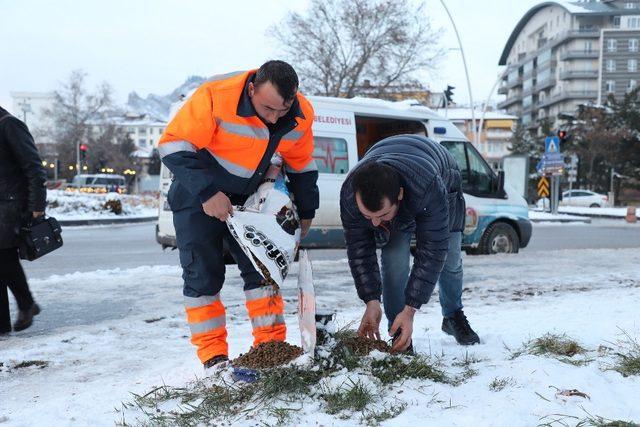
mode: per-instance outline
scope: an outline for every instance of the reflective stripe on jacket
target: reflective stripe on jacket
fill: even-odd
[[[245,93],[247,82],[255,73],[254,71],[231,73],[211,80],[199,87],[187,101],[168,125],[159,142],[159,151],[164,163],[174,174],[179,183],[204,202],[219,191],[232,194],[250,194],[255,191],[269,165],[274,152],[279,153],[283,158],[301,218],[312,218],[319,202],[317,184],[317,170],[313,157],[313,143],[312,126],[314,114],[313,108],[307,99],[299,93],[289,113],[278,121],[272,132],[257,116],[251,106],[248,114],[242,107],[248,98]]]

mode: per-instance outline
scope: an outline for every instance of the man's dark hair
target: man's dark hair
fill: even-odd
[[[392,205],[397,204],[401,186],[400,177],[398,173],[391,167],[384,164],[373,161],[359,167],[354,172],[352,180],[353,191],[358,193],[363,204],[370,211],[375,212],[380,210],[383,206],[383,202],[384,198],[388,198]]]
[[[262,65],[257,71],[255,77],[254,82],[255,88],[268,81],[274,85],[279,94],[284,100],[286,102],[291,100],[295,97],[299,84],[298,76],[291,65],[281,60],[270,60]]]

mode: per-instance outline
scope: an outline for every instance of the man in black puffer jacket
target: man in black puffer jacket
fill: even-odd
[[[465,205],[461,184],[461,174],[455,159],[446,149],[430,139],[415,135],[401,135],[384,139],[372,147],[349,174],[341,189],[341,217],[344,230],[350,267],[359,297],[367,304],[358,333],[369,338],[380,338],[379,329],[382,313],[380,305],[381,296],[388,322],[389,334],[394,337],[393,351],[412,350],[413,317],[416,310],[428,302],[437,282],[443,316],[442,330],[455,337],[459,344],[467,345],[479,343],[479,338],[471,328],[462,310],[462,276],[461,243],[465,212]],[[416,251],[413,267],[409,273],[411,236],[416,235]],[[376,253],[376,247],[381,247],[382,278],[379,270]]]
[[[39,313],[40,309],[34,301],[29,289],[18,255],[18,232],[20,227],[30,216],[35,217],[43,215],[46,203],[46,174],[29,130],[25,124],[0,107],[0,334],[10,332],[11,328],[7,287],[11,289],[18,304],[19,314],[13,328],[16,332],[25,329],[32,324],[33,316]]]

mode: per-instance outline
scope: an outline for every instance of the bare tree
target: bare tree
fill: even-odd
[[[61,172],[62,176],[71,177],[74,173],[67,170],[66,165],[76,165],[76,152],[78,144],[89,142],[91,136],[92,124],[101,119],[103,115],[112,105],[112,90],[109,84],[105,82],[98,86],[94,92],[88,92],[85,86],[86,73],[80,70],[74,70],[69,76],[68,80],[61,85],[61,89],[54,92],[54,101],[52,107],[43,111],[48,123],[43,130],[56,146],[57,154],[63,166]]]
[[[300,75],[302,89],[315,94],[340,97],[352,97],[358,94],[358,88],[367,78],[377,90],[377,96],[383,96],[391,87],[416,83],[416,73],[433,69],[442,50],[438,48],[439,32],[433,30],[425,11],[424,3],[405,0],[312,0],[305,16],[291,11],[279,25],[271,27],[268,34],[275,38],[282,46],[284,56],[292,63]]]

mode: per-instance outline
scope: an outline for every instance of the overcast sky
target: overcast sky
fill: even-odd
[[[54,91],[73,69],[82,69],[89,74],[89,83],[93,86],[101,81],[107,81],[113,86],[117,103],[124,103],[129,92],[134,91],[144,97],[149,93],[166,94],[182,83],[190,75],[205,76],[258,66],[265,60],[278,57],[277,46],[265,35],[269,25],[281,22],[288,10],[304,11],[308,3],[304,0],[245,0],[239,1],[215,0],[0,0],[0,105],[12,109],[11,91]],[[499,72],[497,62],[508,37],[518,21],[539,0],[445,0],[456,22],[467,58],[475,102],[486,98]],[[468,103],[465,75],[459,50],[448,50],[437,72],[425,78],[424,84],[437,92],[447,84],[455,86],[454,101]],[[430,19],[435,27],[444,29],[440,44],[446,49],[456,49],[458,44],[448,18],[439,0],[427,0],[425,19]]]

